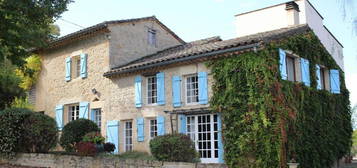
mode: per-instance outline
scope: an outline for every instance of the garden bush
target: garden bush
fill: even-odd
[[[104,151],[110,153],[114,152],[114,151],[116,148],[114,144],[109,142],[108,142],[104,144]]]
[[[19,142],[19,151],[24,152],[35,152],[40,153],[47,152],[52,148],[56,146],[58,137],[58,132],[56,122],[54,119],[46,115],[41,113],[36,113],[34,112],[29,114],[26,118],[23,123],[23,132],[22,137]]]
[[[191,140],[189,136],[182,134],[168,134],[163,136],[158,136],[151,140],[150,143],[150,147],[152,155],[158,160],[161,161],[186,162],[193,162],[197,159],[198,155],[196,151],[195,150],[193,141]]]
[[[75,144],[75,149],[77,150],[77,154],[81,156],[95,156],[97,151],[96,152],[96,148],[95,144],[94,144],[90,142],[80,142]]]
[[[79,143],[87,133],[94,132],[98,132],[99,130],[98,126],[92,121],[87,119],[79,119],[70,122],[64,126],[60,140],[60,145],[68,152],[74,152],[76,143]]]
[[[10,109],[6,109],[0,112],[0,151],[1,155],[8,157],[13,156],[18,149],[18,143],[21,138],[22,134],[23,134],[24,126],[23,124],[25,119],[32,111],[27,109],[16,108],[12,108]]]
[[[99,133],[101,132],[92,132],[88,133],[84,136],[82,141],[85,142],[90,142],[94,144],[103,144],[105,140],[105,138]]]

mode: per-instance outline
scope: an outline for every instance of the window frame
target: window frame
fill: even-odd
[[[152,139],[156,137],[157,135],[158,137],[157,133],[157,129],[158,131],[157,126],[157,119],[156,118],[154,119],[149,119],[149,127],[150,139]],[[152,122],[152,121],[154,121],[154,126]],[[152,129],[153,127],[154,129],[155,130]]]
[[[153,76],[147,76],[146,79],[146,104],[149,105],[157,105],[158,96],[157,93],[157,78],[154,74]],[[152,88],[152,85],[155,85],[155,89],[154,91],[151,87],[151,89],[149,89],[149,84],[150,84]],[[149,83],[149,80],[152,78],[154,83]],[[155,92],[156,93],[154,97],[152,93],[153,92]],[[151,102],[148,101],[151,99]],[[150,94],[149,92],[150,90]],[[153,101],[154,100],[156,101]]]
[[[133,124],[132,120],[129,120],[124,122],[124,129],[123,127],[124,131],[123,130],[124,137],[123,135],[124,139],[124,151],[126,152],[133,151]],[[130,122],[130,128],[127,127]],[[127,131],[131,132],[129,136]],[[129,139],[130,141],[128,144]]]
[[[95,111],[94,117],[93,121],[96,123],[99,128],[100,129],[101,129],[102,123],[101,124],[102,120],[102,109],[100,108],[94,108],[96,109],[91,109]]]
[[[296,62],[295,64],[297,58],[289,55],[288,53],[286,56],[286,68],[287,76],[287,80],[293,82],[297,82],[297,74],[296,76],[297,71],[296,64],[295,66]],[[293,72],[293,79],[289,79],[289,71],[290,73],[288,61],[289,59],[292,60],[292,64],[293,68],[292,66]]]
[[[158,47],[157,46],[157,30],[156,30],[152,28],[148,28],[147,35],[148,39],[147,41],[150,46]]]
[[[79,104],[71,104],[67,106],[68,110],[68,122],[75,121],[73,120],[78,120],[79,118]],[[75,108],[74,110],[72,109]]]
[[[199,89],[198,78],[198,74],[196,73],[194,74],[186,75],[184,76],[185,82],[183,82],[185,86],[184,86],[185,104],[188,105],[195,105],[199,104]],[[188,78],[193,78],[191,77],[196,77],[196,85],[194,85],[198,87],[192,90],[197,90],[197,95],[193,96],[190,96],[191,98],[191,102],[188,102],[188,87],[187,89],[188,83]],[[196,102],[192,102],[193,99],[192,98],[196,98],[197,100]]]

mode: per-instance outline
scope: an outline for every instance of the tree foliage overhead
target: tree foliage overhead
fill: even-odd
[[[54,19],[58,18],[67,8],[67,5],[73,0],[0,0],[0,63],[6,58],[16,65],[21,65],[25,62],[22,58],[29,56],[29,49],[41,47],[45,45],[49,40],[55,37],[52,33]]]

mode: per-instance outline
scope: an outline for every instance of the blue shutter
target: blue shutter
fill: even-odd
[[[199,72],[198,75],[198,87],[199,104],[207,104],[208,102],[208,95],[207,78],[207,73],[205,72]]]
[[[139,142],[143,142],[144,140],[144,118],[137,118],[137,141]]]
[[[320,90],[322,89],[322,84],[321,75],[320,66],[318,65],[316,65],[316,70],[317,84],[317,89]]]
[[[79,118],[83,118],[88,119],[89,103],[87,102],[80,102],[79,107],[80,105],[79,110]]]
[[[279,65],[281,77],[283,80],[287,80],[287,71],[286,58],[286,54],[284,50],[280,49],[279,48],[279,53],[280,61],[279,59],[280,67]]]
[[[56,112],[56,117],[55,117],[58,129],[61,130],[62,130],[63,126],[63,112],[64,106],[62,105],[57,105],[55,110]]]
[[[340,94],[340,86],[339,71],[335,69],[331,69],[330,72],[330,84],[331,88],[330,88],[331,93]]]
[[[157,135],[160,136],[165,134],[165,117],[163,116],[157,116]]]
[[[112,121],[107,121],[107,128],[106,130],[107,142],[113,143],[115,146],[114,154],[118,154],[119,150],[119,121],[115,120]]]
[[[179,120],[180,124],[179,133],[186,134],[187,130],[186,129],[187,121],[186,120],[186,116],[184,115],[179,115]]]
[[[65,80],[67,81],[70,81],[71,79],[71,59],[72,58],[68,57],[66,59],[65,74],[66,72],[65,76]]]
[[[97,110],[93,109],[91,111],[91,118],[90,119],[94,122],[96,122],[95,118],[96,116],[96,111]]]
[[[80,56],[80,72],[81,78],[86,78],[87,76],[87,54],[82,53]]]
[[[157,82],[157,101],[158,105],[164,105],[165,103],[165,77],[164,72],[161,72],[156,74]]]
[[[136,76],[135,79],[135,106],[137,107],[141,107],[142,105],[142,98],[141,94],[142,96],[141,89],[142,85],[141,83],[142,81],[141,76]]]
[[[172,79],[172,88],[173,102],[173,106],[176,107],[180,107],[181,105],[181,77],[179,76],[173,76]]]
[[[309,61],[307,59],[301,58],[300,65],[301,63],[301,75],[302,81],[306,86],[310,86],[310,76],[309,65]]]
[[[224,151],[223,147],[222,134],[222,125],[221,116],[219,113],[217,116],[218,135],[218,157],[219,163],[224,163]]]

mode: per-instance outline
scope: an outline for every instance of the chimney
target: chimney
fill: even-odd
[[[300,12],[298,4],[293,1],[289,2],[286,3],[286,7],[285,9],[287,12],[287,20],[288,26],[298,25],[299,23],[299,12]]]

